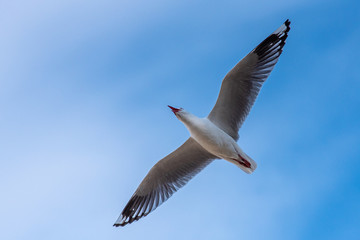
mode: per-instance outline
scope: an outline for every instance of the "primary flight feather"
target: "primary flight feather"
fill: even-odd
[[[173,152],[155,164],[140,184],[113,226],[124,226],[147,215],[165,201],[174,193],[205,167],[215,159],[222,158],[234,164],[247,173],[252,173],[257,167],[256,162],[243,152],[236,142],[239,138],[238,131],[249,112],[259,92],[262,85],[272,71],[280,56],[290,29],[290,21],[286,20],[282,25],[239,62],[223,79],[219,95],[215,106],[206,118],[199,118],[181,108],[180,109],[169,106],[178,119],[183,123],[189,131],[191,136],[186,142]]]

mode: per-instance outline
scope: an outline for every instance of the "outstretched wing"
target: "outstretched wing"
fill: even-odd
[[[279,28],[262,42],[236,65],[225,77],[223,80],[219,95],[215,105],[208,117],[211,121],[231,136],[236,140],[238,139],[238,131],[249,112],[259,92],[262,85],[272,71],[280,56],[290,29],[290,21],[286,20],[283,25]]]
[[[160,204],[167,200],[170,196],[185,184],[206,166],[216,158],[216,157],[209,153],[204,149],[193,139],[189,138],[183,145],[154,165],[139,186],[125,207],[114,225],[115,227],[123,226],[141,218],[157,208]]]

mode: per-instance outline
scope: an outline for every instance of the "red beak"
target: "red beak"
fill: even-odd
[[[179,110],[180,112],[180,109],[176,108],[173,107],[168,105],[168,106],[172,111],[175,115]]]

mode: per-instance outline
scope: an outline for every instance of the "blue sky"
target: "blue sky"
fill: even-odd
[[[71,0],[57,1],[0,1],[0,167],[0,186],[2,193],[0,200],[0,239],[13,239],[236,239],[357,239],[359,235],[360,209],[360,130],[359,93],[360,85],[358,47],[360,40],[360,4],[356,1],[181,1],[93,1]],[[222,78],[239,60],[288,18],[292,21],[289,37],[280,60],[264,86],[251,112],[241,130],[239,143],[247,154],[257,161],[258,169],[250,176],[227,162],[218,160],[213,163],[149,216],[124,228],[116,228],[112,225],[137,186],[154,163],[179,146],[189,135],[185,128],[173,115],[166,104],[182,107],[199,116],[206,116],[216,100]]]

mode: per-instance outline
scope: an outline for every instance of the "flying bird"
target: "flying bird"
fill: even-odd
[[[113,226],[124,226],[147,215],[155,209],[211,162],[216,159],[224,159],[234,164],[247,173],[252,173],[257,167],[257,163],[241,149],[236,142],[239,138],[238,131],[249,112],[263,84],[273,69],[281,54],[290,29],[290,21],[286,20],[280,27],[263,41],[237,64],[223,79],[219,95],[215,105],[209,115],[204,118],[200,118],[181,108],[169,107],[175,115],[186,127],[190,133],[190,138],[182,145],[170,154],[159,161],[154,165],[140,184]]]

